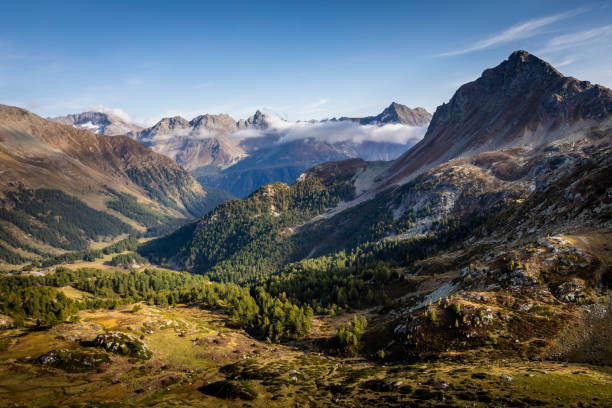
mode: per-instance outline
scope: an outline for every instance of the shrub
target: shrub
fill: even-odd
[[[231,381],[223,380],[204,385],[200,389],[200,391],[206,394],[225,399],[234,399],[253,400],[257,398],[258,394],[257,392],[249,382],[243,381]]]

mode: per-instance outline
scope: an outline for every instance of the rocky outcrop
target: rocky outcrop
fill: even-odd
[[[110,359],[108,354],[104,352],[84,350],[74,349],[59,349],[57,350],[53,350],[40,356],[37,361],[42,365],[50,367],[59,368],[72,373],[85,372],[99,369],[103,363],[109,363]]]
[[[100,334],[94,339],[93,344],[98,347],[104,348],[106,351],[143,360],[148,360],[152,357],[152,353],[145,344],[133,336],[122,332],[112,332],[110,333]]]

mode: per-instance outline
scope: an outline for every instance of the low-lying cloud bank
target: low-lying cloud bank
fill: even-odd
[[[400,124],[368,125],[362,125],[349,121],[296,122],[288,122],[276,117],[266,118],[268,127],[264,129],[248,129],[239,131],[233,134],[233,137],[242,138],[248,138],[264,136],[272,131],[277,133],[280,137],[277,143],[285,143],[303,139],[314,139],[330,143],[351,142],[359,144],[367,141],[371,141],[404,144],[422,139],[428,127],[416,127]]]
[[[198,129],[196,130],[189,128],[174,130],[172,132],[155,134],[154,136],[150,137],[143,137],[140,141],[149,143],[150,142],[154,143],[157,142],[165,142],[174,139],[179,139],[200,140],[209,139],[214,137],[218,135],[217,131],[206,129]]]
[[[143,137],[141,141],[149,143],[163,143],[176,139],[202,140],[224,135],[236,140],[262,137],[272,135],[277,138],[276,143],[281,144],[306,139],[312,139],[333,144],[347,142],[358,144],[366,142],[378,142],[402,144],[414,144],[424,136],[428,127],[415,127],[402,124],[364,125],[347,120],[339,121],[334,120],[326,121],[306,121],[290,122],[274,116],[266,116],[264,126],[260,128],[253,127],[239,130],[231,134],[220,130],[184,128],[167,133],[157,134],[151,137]]]

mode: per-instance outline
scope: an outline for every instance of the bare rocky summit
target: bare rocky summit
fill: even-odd
[[[142,131],[142,127],[129,122],[118,116],[110,113],[94,111],[82,112],[84,113],[70,114],[65,116],[50,118],[49,119],[58,123],[67,125],[71,125],[79,129],[86,130],[99,134],[103,134],[109,136],[123,135],[133,132]]]
[[[612,109],[612,91],[604,87],[564,76],[546,62],[524,51],[516,51],[506,60],[496,67],[484,71],[481,77],[460,87],[450,101],[437,107],[426,134],[422,141],[396,161],[390,172],[393,182],[398,182],[430,167],[450,159],[486,151],[490,151],[517,146],[541,146],[553,140],[575,134],[608,119]]]
[[[363,125],[372,124],[402,124],[419,127],[428,125],[431,120],[432,116],[426,109],[419,107],[413,109],[401,104],[394,102],[392,102],[390,106],[384,109],[383,112],[378,115],[359,118],[342,117],[338,120],[349,120]]]

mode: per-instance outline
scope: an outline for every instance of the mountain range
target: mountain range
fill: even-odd
[[[394,102],[379,115],[361,118],[343,118],[323,121],[291,122],[258,111],[249,118],[236,120],[226,114],[203,114],[189,121],[179,116],[162,119],[152,127],[141,129],[134,125],[134,130],[121,118],[104,113],[89,112],[52,119],[58,122],[110,135],[125,134],[150,147],[155,151],[171,158],[193,174],[202,185],[225,190],[235,196],[243,197],[263,185],[277,181],[292,183],[305,170],[319,163],[357,157],[369,160],[391,160],[396,158],[421,138],[432,116],[423,108],[412,109]]]
[[[257,111],[252,117],[236,121],[228,115],[202,115],[188,121],[181,117],[165,118],[152,127],[129,135],[160,153],[169,156],[187,169],[204,185],[226,190],[235,196],[243,197],[263,185],[277,181],[291,183],[305,170],[319,163],[356,157],[372,160],[392,160],[412,146],[422,135],[431,117],[424,108],[411,109],[403,105],[393,103],[378,116],[359,118],[342,118],[329,121],[290,122]],[[402,140],[387,140],[384,135],[377,136],[376,131],[388,125],[395,125],[391,132],[405,134]]]

